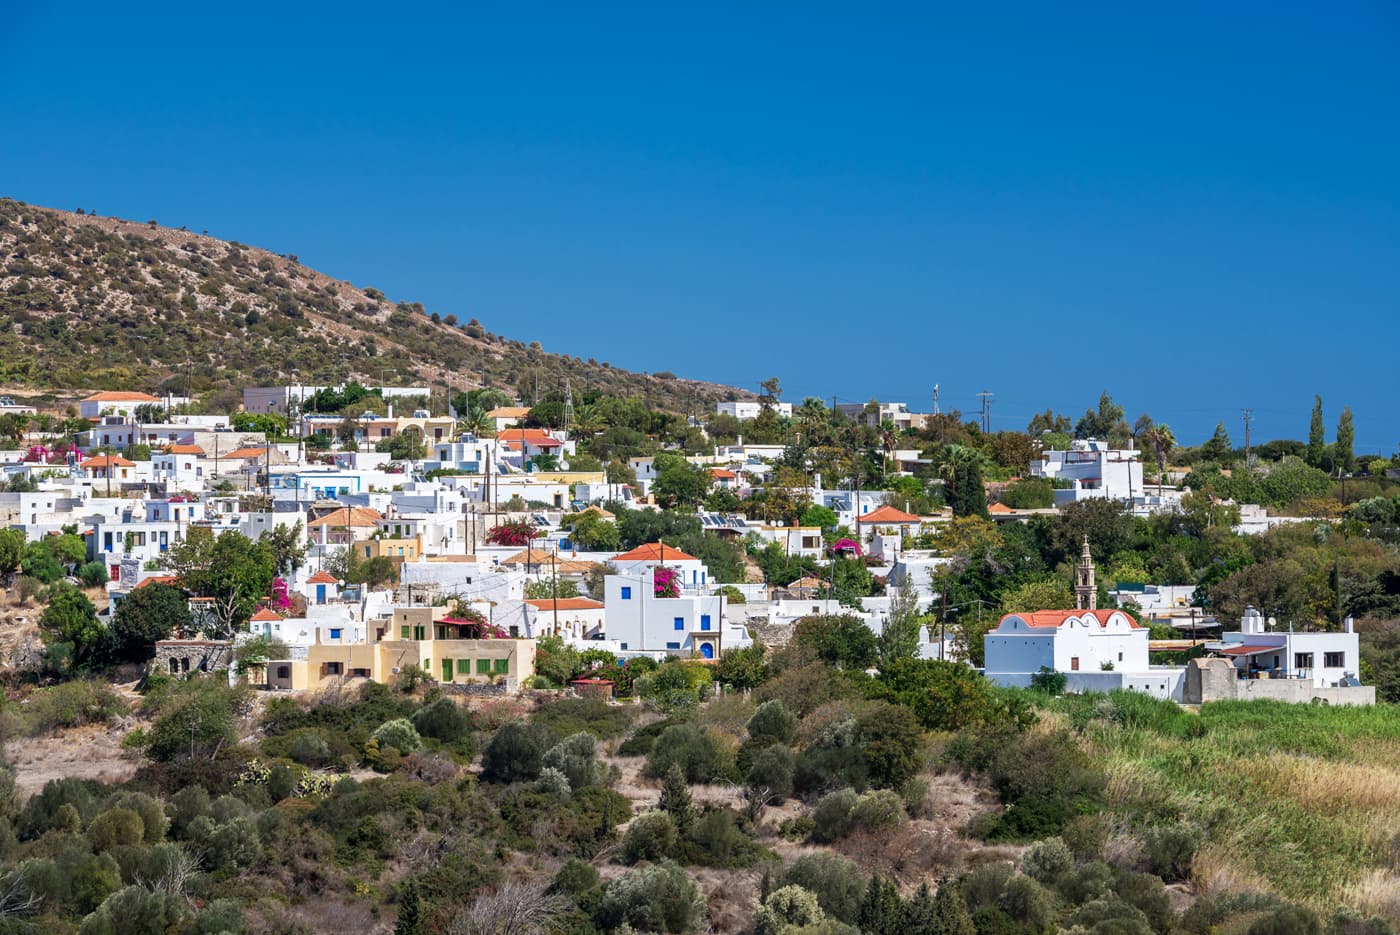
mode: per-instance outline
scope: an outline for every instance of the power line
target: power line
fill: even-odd
[[[984,434],[990,434],[990,410],[991,400],[995,394],[988,391],[984,390],[976,394],[981,400],[981,410],[982,430]]]

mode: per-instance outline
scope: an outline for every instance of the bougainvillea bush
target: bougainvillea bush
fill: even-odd
[[[679,572],[674,569],[659,565],[654,572],[654,593],[656,597],[665,598],[671,598],[678,597],[680,593],[681,576]]]
[[[487,533],[486,538],[491,544],[510,546],[523,546],[540,535],[539,531],[530,523],[522,521],[504,523],[493,528]]]

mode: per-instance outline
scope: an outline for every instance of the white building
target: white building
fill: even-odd
[[[725,620],[723,596],[684,589],[675,597],[658,597],[655,593],[654,570],[635,574],[610,575],[605,580],[605,639],[616,644],[619,652],[633,654],[659,652],[715,659],[726,649],[749,645],[751,641],[744,626]]]
[[[709,586],[708,569],[701,560],[678,549],[657,542],[646,544],[612,557],[611,564],[624,574],[638,574],[647,573],[662,565],[675,570],[680,574],[680,585],[685,588],[703,589]]]
[[[1068,488],[1054,490],[1055,506],[1061,507],[1080,500],[1099,498],[1117,499],[1133,503],[1145,502],[1146,496],[1139,450],[1110,449],[1106,443],[1095,439],[1074,440],[1068,451],[1046,450],[1041,459],[1030,463],[1031,476],[1070,483]]]
[[[757,419],[762,410],[762,404],[756,400],[742,400],[738,401],[721,401],[716,404],[716,413],[722,415],[729,415],[740,420],[750,420]],[[792,416],[793,408],[791,403],[778,402],[773,405],[774,412],[779,416],[788,418]]]
[[[1220,642],[1206,644],[1207,651],[1232,661],[1241,677],[1262,676],[1272,679],[1297,679],[1309,682],[1315,687],[1328,687],[1355,683],[1359,668],[1359,636],[1355,633],[1351,618],[1347,618],[1342,632],[1301,632],[1272,630],[1273,620],[1266,620],[1254,607],[1248,607],[1241,620],[1240,630],[1224,633]]]

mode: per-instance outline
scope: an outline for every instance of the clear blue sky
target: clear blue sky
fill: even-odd
[[[977,5],[765,4],[441,4],[114,4],[0,3],[0,193],[33,203],[185,226],[287,253],[326,272],[564,353],[747,386],[776,374],[788,398],[901,399],[922,410],[939,382],[945,408],[977,409],[976,391],[993,390],[993,427],[1021,428],[1037,407],[1080,413],[1107,387],[1134,418],[1144,409],[1196,442],[1220,420],[1242,441],[1241,406],[1254,407],[1256,439],[1304,436],[1313,392],[1324,395],[1330,432],[1344,403],[1355,409],[1359,450],[1395,452],[1400,432],[1400,9],[1393,2]]]

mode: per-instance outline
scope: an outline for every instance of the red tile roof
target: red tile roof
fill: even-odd
[[[245,447],[220,455],[220,458],[228,460],[253,459],[264,457],[267,453],[267,449],[260,447]]]
[[[1017,617],[1024,621],[1028,627],[1036,629],[1057,629],[1071,617],[1093,616],[1101,626],[1106,626],[1114,614],[1122,614],[1133,629],[1143,629],[1133,618],[1117,608],[1089,610],[1043,610],[1003,615],[1002,622],[1011,617]]]
[[[103,468],[111,466],[118,467],[135,467],[134,462],[128,460],[118,455],[98,455],[82,463],[80,466],[85,469],[92,468]]]
[[[567,598],[558,598],[557,605],[559,610],[600,610],[604,608],[604,604],[585,597],[571,597]],[[523,602],[544,611],[552,611],[555,606],[555,602],[551,597],[542,599],[528,599]]]
[[[991,503],[987,508],[989,513],[996,514],[1010,514],[1015,512],[1014,510],[1001,503]]]
[[[250,619],[257,622],[268,621],[281,621],[283,618],[277,613],[266,608],[262,608],[252,615]]]
[[[178,581],[178,577],[173,575],[160,575],[156,576],[152,576],[142,580],[137,584],[135,590],[150,585],[159,585],[176,586]]]
[[[709,471],[711,476],[717,479],[733,479],[737,477],[736,473],[726,469],[714,468]]]
[[[886,505],[884,505],[858,518],[859,523],[902,525],[900,524],[916,524],[921,522],[919,517]]]
[[[166,452],[172,454],[191,454],[199,456],[205,456],[205,451],[201,446],[192,444],[174,444],[166,447]]]
[[[498,437],[504,442],[514,442],[542,448],[549,447],[562,447],[563,443],[556,439],[543,429],[511,428],[498,433]]]
[[[308,583],[313,584],[338,584],[338,580],[334,576],[323,570],[308,578]]]
[[[351,507],[348,512],[349,525],[353,527],[375,526],[384,517],[378,511],[371,508]],[[341,508],[330,512],[323,516],[308,522],[308,529],[326,526],[332,528],[347,526],[347,510]]]
[[[101,391],[93,394],[83,399],[82,402],[161,402],[159,398],[144,393],[131,391]]]
[[[631,562],[646,561],[699,561],[695,558],[673,547],[665,546],[659,542],[645,544],[614,557],[613,561]]]

